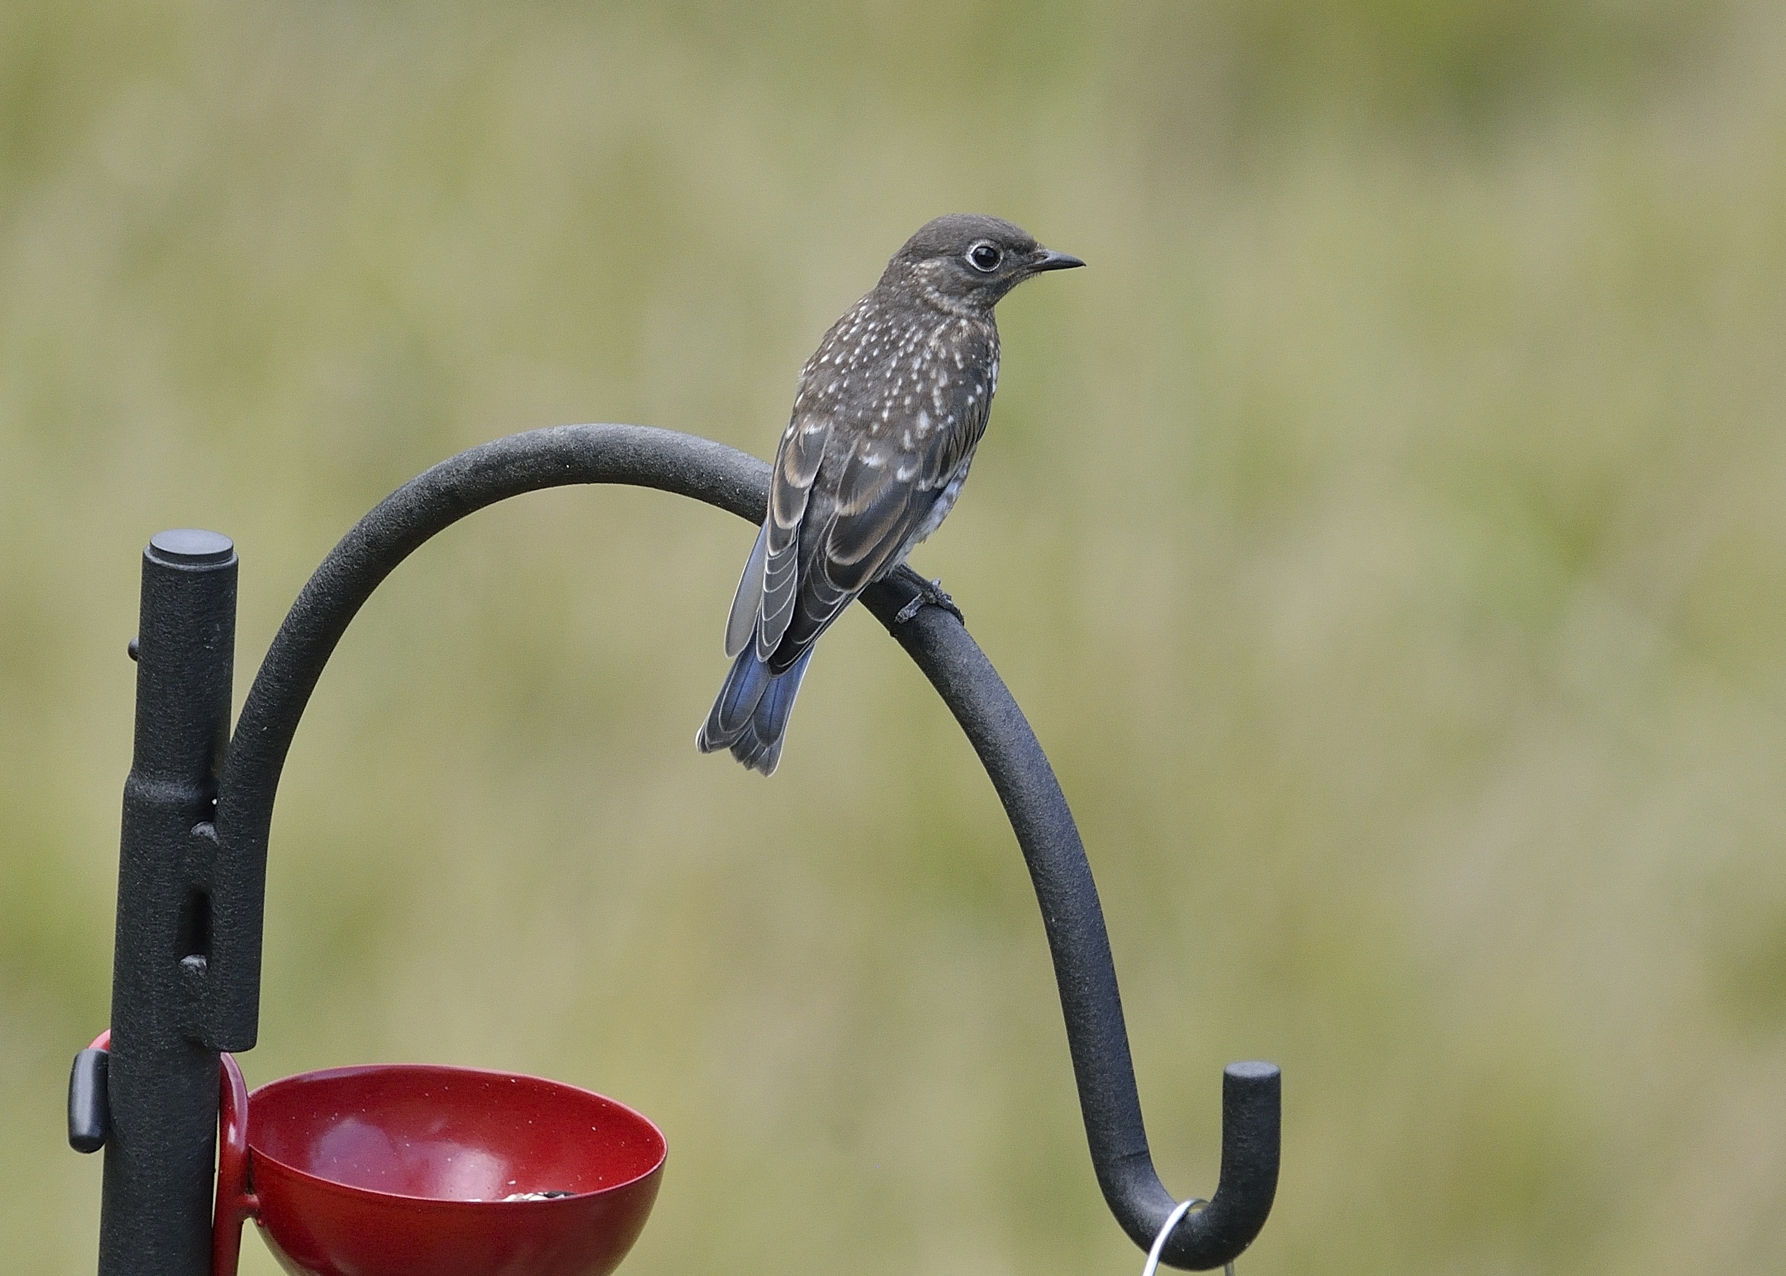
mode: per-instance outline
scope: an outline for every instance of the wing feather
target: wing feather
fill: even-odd
[[[893,567],[930,514],[948,482],[972,452],[960,435],[952,439],[939,432],[928,437],[922,452],[896,452],[883,465],[856,465],[846,470],[836,500],[817,492],[800,536],[799,587],[793,611],[770,664],[775,671],[791,666],[863,589]],[[975,444],[984,426],[984,411],[966,434]]]
[[[768,524],[766,520],[758,535],[741,577],[727,621],[725,641],[725,653],[728,658],[735,658],[750,643],[756,622],[763,589]]]
[[[800,530],[831,432],[831,420],[826,416],[796,414],[778,447],[763,535],[764,555],[762,583],[756,609],[756,638],[758,658],[766,661],[778,646],[792,617],[798,584],[798,549]]]

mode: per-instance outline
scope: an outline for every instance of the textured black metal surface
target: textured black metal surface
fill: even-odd
[[[260,948],[267,842],[278,780],[300,716],[329,656],[354,615],[385,576],[426,539],[475,510],[527,491],[579,483],[621,483],[680,493],[761,523],[768,489],[768,465],[752,457],[704,439],[638,426],[584,424],[514,435],[452,457],[394,492],[344,537],[305,586],[269,650],[237,725],[219,790],[212,966],[203,1018],[208,1045],[241,1051],[253,1046],[257,1030]],[[921,579],[904,570],[863,594],[863,600],[931,679],[981,757],[1012,822],[1035,885],[1052,953],[1090,1149],[1102,1191],[1121,1226],[1141,1247],[1148,1247],[1174,1204],[1151,1165],[1101,907],[1077,830],[1053,771],[1013,698],[956,616],[925,606],[906,624],[893,619],[920,592]],[[1263,1224],[1275,1195],[1279,1142],[1279,1077],[1271,1064],[1231,1066],[1224,1080],[1224,1135],[1220,1184],[1210,1203],[1180,1221],[1162,1256],[1173,1267],[1216,1268],[1246,1248]]]
[[[271,645],[243,706],[225,766],[216,823],[220,843],[213,948],[226,977],[211,982],[207,1012],[210,1044],[222,1050],[247,1051],[256,1041],[267,840],[278,781],[297,725],[323,668],[350,621],[380,582],[408,555],[439,531],[478,509],[525,492],[575,484],[602,483],[635,485],[686,495],[760,522],[766,502],[767,465],[721,444],[683,434],[631,425],[559,426],[506,437],[453,456],[403,485],[367,514],[334,548],[303,588]]]
[[[1122,1228],[1141,1248],[1148,1248],[1177,1202],[1158,1179],[1148,1149],[1111,952],[1097,891],[1075,823],[1051,766],[1015,700],[957,617],[941,607],[923,607],[909,622],[896,619],[921,590],[916,574],[901,574],[864,593],[863,601],[925,673],[953,712],[985,767],[1013,826],[1034,884],[1051,950],[1091,1155],[1106,1200]],[[1279,1072],[1270,1064],[1231,1065],[1224,1077],[1223,1151],[1219,1187],[1208,1205],[1182,1218],[1161,1254],[1164,1263],[1195,1270],[1219,1267],[1244,1251],[1262,1228],[1274,1200],[1279,1158]]]
[[[101,1276],[191,1276],[209,1270],[212,1177],[218,1094],[218,1055],[202,1044],[201,999],[208,974],[212,844],[207,837],[231,704],[237,562],[228,540],[213,533],[185,531],[159,534],[144,552],[138,656],[134,758],[124,793],[111,1017],[112,1038],[105,1071],[105,1158],[99,1253]]]

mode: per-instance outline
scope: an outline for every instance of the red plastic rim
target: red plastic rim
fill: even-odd
[[[613,1099],[566,1084],[525,1075],[434,1065],[375,1065],[304,1073],[263,1085],[251,1094],[249,1144],[257,1163],[270,1160],[296,1176],[357,1192],[464,1204],[511,1203],[516,1194],[553,1193],[552,1199],[569,1199],[616,1189],[649,1175],[663,1165],[668,1147],[663,1135],[647,1117]]]

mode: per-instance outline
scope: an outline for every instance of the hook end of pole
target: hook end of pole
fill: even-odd
[[[1267,1062],[1247,1061],[1228,1065],[1223,1076],[1223,1141],[1219,1183],[1207,1206],[1186,1215],[1169,1236],[1160,1256],[1167,1265],[1187,1270],[1212,1270],[1230,1263],[1252,1243],[1264,1226],[1273,1205],[1278,1178],[1281,1138],[1281,1069]]]

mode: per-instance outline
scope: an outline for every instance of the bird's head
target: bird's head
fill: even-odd
[[[1079,258],[1041,247],[1027,232],[1006,220],[979,214],[949,214],[927,223],[891,258],[880,287],[913,292],[921,299],[942,309],[962,313],[986,313],[1016,285],[1039,273],[1085,265]]]

